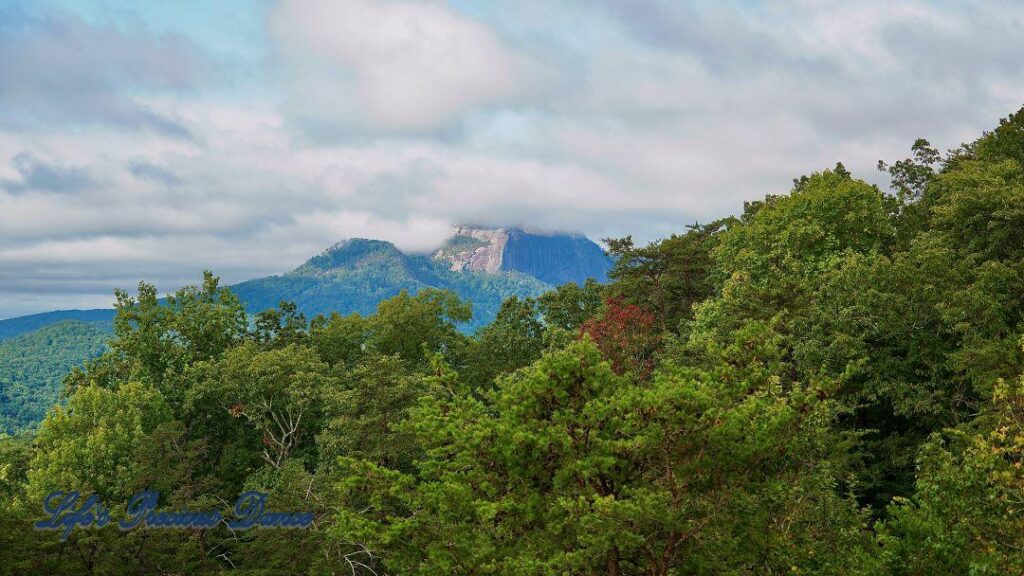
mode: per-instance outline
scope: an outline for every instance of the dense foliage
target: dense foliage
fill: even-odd
[[[471,336],[458,329],[473,313],[464,298],[445,290],[400,291],[367,314],[305,316],[287,301],[249,321],[240,300],[212,275],[160,302],[152,285],[119,294],[111,349],[66,377],[67,406],[52,408],[37,433],[0,439],[0,574],[129,574],[235,573],[246,574],[542,575],[1021,574],[1024,561],[1024,110],[978,140],[941,156],[923,139],[913,144],[914,157],[879,166],[891,175],[893,194],[854,178],[843,166],[795,179],[792,191],[747,204],[742,214],[638,248],[628,237],[607,242],[617,259],[609,284],[566,285],[536,297],[506,298],[490,323]],[[316,514],[312,529],[235,531],[223,527],[157,531],[75,530],[64,544],[56,534],[31,531],[43,495],[56,488],[97,492],[119,515],[133,491],[156,488],[166,509],[222,507],[250,488],[269,492],[271,509],[305,509]],[[388,257],[370,250],[360,258]]]
[[[105,343],[110,335],[106,326],[71,320],[65,320],[26,334],[0,341],[0,431],[10,432],[34,425],[39,422],[58,397],[64,376],[85,359],[99,356],[106,348]]]

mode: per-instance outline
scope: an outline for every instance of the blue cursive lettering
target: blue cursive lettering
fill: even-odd
[[[35,523],[35,528],[39,530],[63,530],[60,537],[61,542],[65,541],[76,527],[90,527],[101,528],[111,521],[109,511],[100,501],[96,494],[90,494],[80,506],[76,506],[80,499],[80,493],[76,491],[54,491],[43,500],[43,510],[50,518]]]

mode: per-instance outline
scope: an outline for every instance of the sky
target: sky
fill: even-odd
[[[110,306],[114,287],[132,289],[142,279],[167,292],[200,279],[202,269],[211,269],[228,283],[289,270],[326,247],[348,236],[387,239],[406,251],[427,251],[441,243],[455,223],[579,231],[595,239],[629,234],[642,243],[742,210],[742,202],[789,190],[793,178],[842,163],[857,177],[886,186],[876,161],[905,158],[914,139],[924,137],[943,150],[973,139],[1024,103],[1024,4],[1010,1],[820,1],[492,0],[175,0],[0,0],[0,318],[56,309]]]

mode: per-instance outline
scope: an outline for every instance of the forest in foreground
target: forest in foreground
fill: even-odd
[[[238,299],[211,274],[162,301],[151,284],[118,295],[110,349],[64,378],[65,406],[52,408],[37,431],[0,437],[0,574],[100,574],[575,575],[644,576],[798,574],[995,575],[1024,574],[1024,114],[1022,109],[976,140],[944,154],[918,139],[908,159],[878,166],[892,177],[888,192],[855,178],[841,166],[795,179],[792,191],[747,203],[739,216],[692,227],[644,247],[627,238],[606,240],[615,261],[610,284],[568,284],[535,298],[505,300],[495,320],[468,337],[456,328],[469,320],[470,306],[452,293],[429,289],[384,300],[373,314],[305,318],[288,302],[249,319]],[[311,528],[234,530],[223,526],[174,530],[75,529],[63,543],[59,532],[34,530],[46,495],[63,489],[96,494],[119,519],[133,493],[158,489],[161,510],[227,509],[247,489],[269,493],[268,509],[311,511]]]

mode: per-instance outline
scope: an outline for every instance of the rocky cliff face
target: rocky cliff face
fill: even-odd
[[[485,228],[470,226],[459,226],[454,229],[453,237],[434,253],[433,259],[447,262],[452,271],[466,270],[490,272],[505,271],[516,271],[530,275],[548,284],[559,285],[568,282],[582,283],[589,278],[605,281],[612,262],[599,246],[584,236],[577,234],[544,233],[514,228]]]
[[[489,272],[493,273],[502,270],[502,261],[503,253],[509,237],[509,231],[504,229],[488,229],[469,226],[456,226],[453,235],[433,256],[435,260],[449,261],[451,271],[461,271],[465,270]]]

